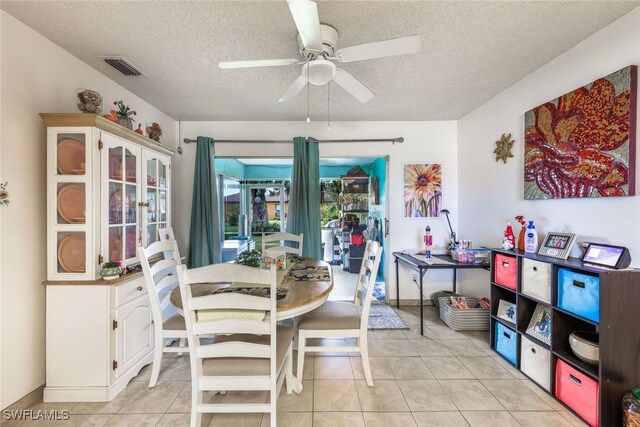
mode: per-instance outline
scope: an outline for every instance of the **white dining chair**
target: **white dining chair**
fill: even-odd
[[[339,301],[329,300],[318,308],[300,317],[297,323],[299,341],[298,346],[297,378],[301,381],[304,367],[304,357],[306,352],[360,352],[365,376],[368,385],[373,386],[369,360],[367,335],[369,314],[373,291],[383,249],[378,242],[369,240],[366,245],[361,267],[358,277],[353,301]],[[343,338],[356,338],[356,346],[307,346],[306,340],[311,338],[326,338],[330,339]]]
[[[163,228],[158,228],[158,233],[159,241],[164,241],[175,240],[175,237],[174,232],[172,227],[165,227]]]
[[[173,228],[169,226],[170,227],[158,228],[158,240],[162,242],[170,241],[172,240],[176,240],[174,233]],[[171,251],[164,253],[165,259],[169,259],[173,256]],[[187,258],[183,255],[180,259],[180,264]]]
[[[298,235],[284,232],[279,232],[268,235],[264,235],[262,241],[262,256],[270,256],[274,257],[283,254],[291,254],[301,256],[302,254],[304,235],[302,234]],[[266,248],[266,243],[275,241],[279,241],[281,245],[273,247]],[[297,247],[293,247],[284,245],[283,242],[292,242],[297,243]]]
[[[281,388],[286,378],[287,393],[291,393],[293,385],[292,360],[292,342],[295,328],[276,325],[277,275],[275,265],[269,270],[234,264],[223,263],[188,270],[184,265],[178,266],[178,278],[190,349],[192,398],[191,413],[191,427],[201,426],[202,413],[270,413],[271,426],[276,426],[276,403]],[[271,291],[268,297],[229,292],[193,297],[190,284],[212,282],[248,283],[268,286]],[[224,398],[220,403],[204,403],[204,391],[233,390],[269,391],[269,403],[226,403]],[[265,315],[259,319],[230,317],[239,310],[264,311]],[[206,320],[198,321],[198,314],[205,318],[203,310],[207,311]],[[215,317],[210,316],[212,310],[216,310]],[[201,337],[209,340],[201,342]]]
[[[144,276],[145,287],[149,296],[153,319],[154,337],[154,357],[149,387],[154,387],[158,379],[164,353],[177,353],[180,357],[184,351],[188,351],[186,327],[184,319],[170,302],[170,295],[173,289],[178,286],[176,267],[181,264],[179,253],[174,239],[169,241],[161,241],[153,243],[146,248],[139,246],[137,250]],[[178,346],[169,346],[174,340],[179,340]],[[151,259],[153,265],[149,264]]]

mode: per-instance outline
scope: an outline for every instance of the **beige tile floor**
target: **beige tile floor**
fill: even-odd
[[[426,307],[424,338],[419,333],[418,307],[406,307],[398,312],[409,326],[410,330],[378,330],[370,332],[369,348],[375,387],[366,386],[359,357],[352,355],[333,356],[315,355],[305,359],[304,390],[300,395],[282,393],[278,402],[278,425],[299,427],[380,426],[386,427],[487,426],[494,427],[525,426],[529,427],[582,426],[586,425],[504,361],[489,350],[486,332],[459,333],[449,329],[441,323],[434,307]],[[167,355],[165,359],[157,387],[148,389],[150,366],[145,367],[120,395],[108,403],[38,403],[33,409],[68,409],[71,415],[69,421],[5,422],[5,427],[22,426],[188,426],[190,402],[189,356],[173,357]],[[269,416],[260,414],[219,414],[206,418],[202,425],[240,427],[248,426],[263,427],[269,425]],[[206,394],[207,401],[267,401],[266,393],[253,392],[247,393],[230,392],[225,395]]]
[[[351,273],[347,271],[344,271],[341,265],[335,265],[331,267],[334,281],[334,287],[328,299],[337,300],[353,300],[357,278],[357,274]]]

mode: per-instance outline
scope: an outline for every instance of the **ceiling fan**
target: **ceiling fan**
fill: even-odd
[[[345,70],[336,67],[334,62],[343,63],[413,53],[420,51],[421,41],[418,35],[414,35],[358,45],[336,50],[339,37],[338,33],[333,27],[320,23],[316,2],[309,0],[288,0],[287,2],[298,31],[298,45],[302,59],[272,59],[219,62],[219,68],[226,69],[302,65],[301,74],[278,101],[284,102],[294,98],[306,84],[323,85],[332,80],[363,103],[372,99],[376,95]]]

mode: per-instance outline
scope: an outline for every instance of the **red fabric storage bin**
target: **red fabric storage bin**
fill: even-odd
[[[577,413],[593,427],[598,427],[598,398],[599,386],[598,382],[581,373],[561,360],[558,360],[556,364],[555,392],[556,397]]]
[[[364,245],[364,236],[361,234],[356,234],[352,233],[350,239],[350,243],[354,245]]]
[[[513,290],[516,290],[516,283],[517,261],[515,257],[508,256],[501,254],[496,254],[494,262],[494,279],[495,283]]]

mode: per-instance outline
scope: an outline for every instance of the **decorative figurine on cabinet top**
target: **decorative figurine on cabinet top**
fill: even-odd
[[[141,123],[138,124],[138,128],[133,131],[141,135],[144,135],[144,131],[142,129],[142,125]]]
[[[134,122],[133,116],[137,115],[136,111],[130,109],[130,107],[124,104],[122,100],[114,101],[114,105],[119,109],[116,111],[117,123],[124,127],[128,129],[133,130],[133,120]]]
[[[155,141],[160,142],[160,136],[162,135],[162,131],[159,124],[155,122],[151,123],[146,125],[146,131],[149,138]]]
[[[88,89],[77,89],[77,106],[80,111],[84,113],[90,113],[100,115],[102,111],[102,96],[98,92]]]
[[[115,122],[117,122],[117,115],[116,110],[110,110],[110,113],[103,116],[106,119]]]

